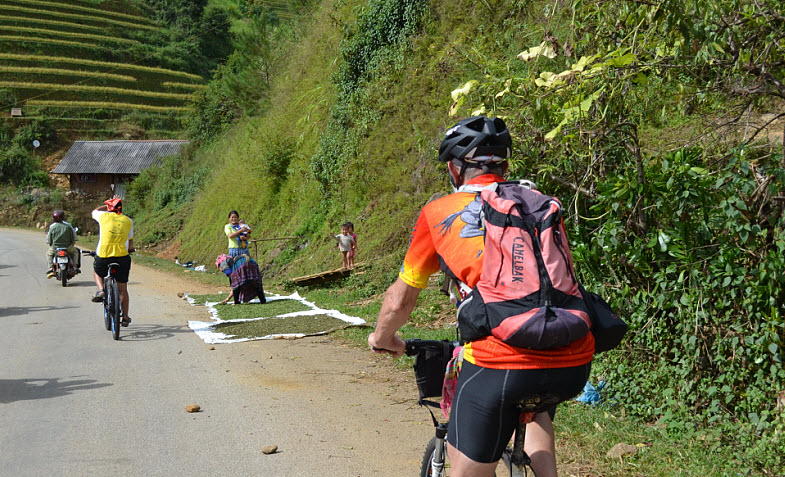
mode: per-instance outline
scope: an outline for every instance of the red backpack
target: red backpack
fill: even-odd
[[[482,272],[479,281],[457,310],[461,340],[470,341],[492,335],[511,346],[533,349],[549,349],[567,345],[589,333],[591,326],[590,317],[576,278],[562,218],[562,205],[557,199],[528,188],[528,181],[495,183],[480,192],[482,201],[481,218],[485,235],[485,247]]]

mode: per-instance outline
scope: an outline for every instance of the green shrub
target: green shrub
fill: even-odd
[[[56,132],[48,121],[40,120],[35,120],[19,129],[15,134],[13,139],[13,143],[18,146],[32,151],[34,140],[38,140],[43,146],[56,140]]]
[[[235,100],[223,92],[218,84],[211,82],[207,90],[194,92],[190,111],[185,118],[186,133],[191,140],[199,142],[207,141],[220,133],[240,115],[240,109]]]
[[[360,14],[353,29],[341,44],[341,62],[333,79],[338,90],[335,105],[331,111],[330,119],[321,136],[318,152],[311,158],[311,171],[319,182],[323,192],[328,196],[339,183],[338,178],[343,177],[345,164],[357,154],[359,143],[381,116],[375,109],[368,107],[366,93],[362,88],[382,66],[392,64],[395,69],[400,69],[404,62],[404,53],[408,51],[406,40],[420,28],[428,3],[422,0],[371,0]]]
[[[45,171],[43,171],[39,160],[26,149],[16,143],[8,147],[0,149],[0,180],[6,184],[13,184],[23,186],[27,186],[48,187],[48,177]]]
[[[752,157],[748,148],[734,150],[728,162],[709,173],[708,155],[697,149],[679,151],[653,162],[646,169],[643,184],[632,167],[597,182],[599,195],[591,208],[596,211],[614,211],[597,222],[581,226],[578,241],[586,241],[576,249],[576,261],[592,271],[588,281],[605,289],[632,327],[622,355],[613,353],[595,368],[612,383],[612,394],[628,412],[649,419],[660,418],[673,431],[691,432],[705,425],[735,430],[733,438],[747,446],[758,445],[761,438],[770,441],[783,431],[783,422],[775,407],[775,394],[785,388],[782,349],[785,344],[785,315],[779,305],[785,300],[785,219],[782,206],[771,199],[785,188],[785,172],[780,157]],[[781,458],[768,455],[763,462],[782,467]]]
[[[0,88],[0,104],[4,109],[9,107],[16,106],[17,102],[17,97],[13,92],[8,89],[4,88]]]

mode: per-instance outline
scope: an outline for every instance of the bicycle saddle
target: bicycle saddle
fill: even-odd
[[[516,402],[516,407],[523,413],[539,413],[547,411],[553,408],[564,400],[559,395],[550,393],[544,393],[525,397]]]

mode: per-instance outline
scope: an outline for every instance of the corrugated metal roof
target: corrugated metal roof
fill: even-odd
[[[155,164],[160,164],[162,157],[176,155],[182,146],[189,141],[175,140],[158,140],[146,141],[124,140],[114,141],[75,141],[72,146],[52,173],[61,174],[77,173],[114,174],[138,174],[143,170]]]

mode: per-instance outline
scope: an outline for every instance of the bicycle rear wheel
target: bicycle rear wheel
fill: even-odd
[[[108,278],[106,286],[106,298],[109,302],[108,306],[111,317],[111,327],[112,335],[114,340],[119,340],[121,307],[119,291],[116,281],[112,278]]]
[[[448,476],[448,465],[446,461],[446,440],[441,440],[434,437],[429,441],[422,459],[420,475],[422,477],[441,477]],[[441,464],[441,471],[434,472],[434,459],[437,455],[437,447],[440,443],[443,446],[441,454],[443,456]],[[439,466],[437,462],[437,469]]]

